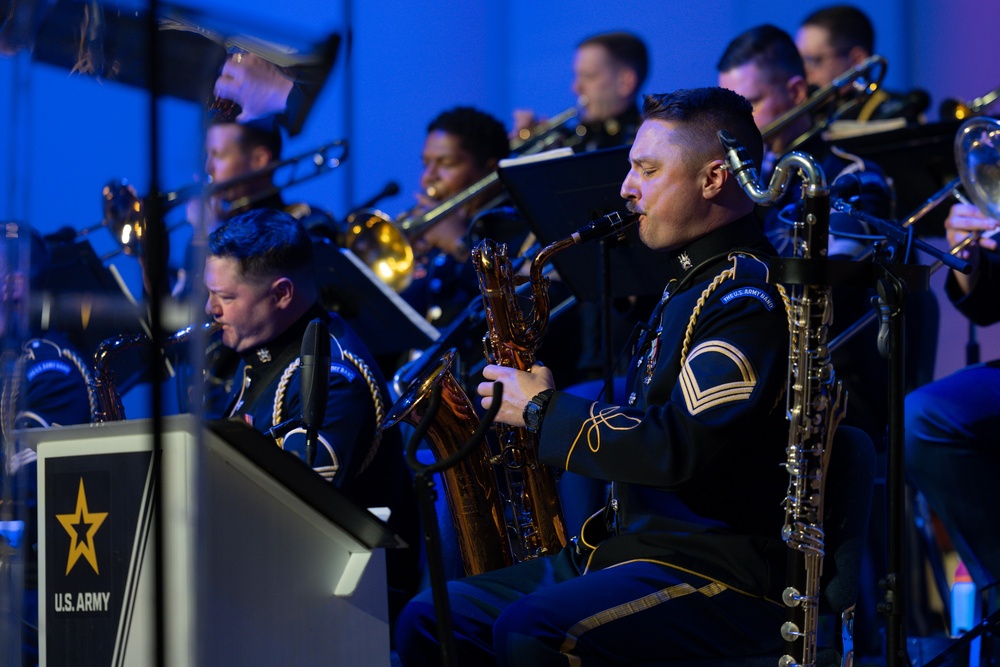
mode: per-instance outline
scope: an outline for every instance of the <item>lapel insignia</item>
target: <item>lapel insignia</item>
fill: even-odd
[[[263,363],[267,363],[271,361],[272,357],[270,352],[268,348],[261,347],[256,350],[256,353],[259,359]]]
[[[690,270],[693,265],[692,261],[686,253],[685,251],[678,256],[678,260],[681,266],[685,270]]]

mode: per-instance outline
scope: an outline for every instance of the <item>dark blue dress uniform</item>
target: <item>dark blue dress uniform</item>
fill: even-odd
[[[223,413],[209,416],[239,418],[265,434],[275,424],[302,417],[302,394],[298,364],[304,334],[310,321],[318,317],[327,323],[331,339],[331,361],[328,397],[313,468],[361,507],[387,507],[392,511],[388,523],[412,548],[393,551],[387,554],[388,582],[393,593],[392,605],[401,606],[416,588],[419,565],[419,527],[411,475],[403,457],[401,437],[397,428],[384,431],[376,441],[376,428],[384,415],[377,413],[373,393],[380,395],[384,410],[388,410],[386,384],[371,355],[360,339],[339,315],[327,312],[316,305],[278,337],[242,354],[229,395],[229,408]],[[298,428],[289,432],[279,443],[283,449],[305,459],[305,430]]]
[[[581,541],[554,555],[448,584],[461,664],[487,664],[495,658],[500,665],[624,664],[686,658],[753,654],[779,648],[783,608],[779,602],[788,551],[780,537],[788,475],[782,469],[788,434],[784,399],[788,362],[788,319],[779,291],[767,281],[769,267],[760,259],[775,254],[752,216],[747,216],[668,254],[675,275],[632,358],[627,405],[610,405],[555,391],[541,423],[539,456],[545,463],[580,474],[614,481],[608,507],[587,521]],[[397,627],[397,644],[404,665],[431,665],[438,660],[431,597],[423,593],[406,608]]]
[[[66,338],[55,332],[47,332],[44,337],[33,338],[24,343],[15,374],[3,380],[3,421],[5,429],[9,426],[19,429],[90,423],[94,407],[89,387],[89,369],[85,361],[75,350]],[[24,520],[24,534],[21,540],[25,566],[22,647],[23,664],[37,664],[37,615],[37,467],[35,451],[19,448],[15,442],[12,459],[4,461],[0,452],[0,460],[6,466],[12,488],[0,492],[15,500],[15,516]],[[9,519],[5,509],[0,519]],[[8,421],[7,411],[11,411],[12,420]]]

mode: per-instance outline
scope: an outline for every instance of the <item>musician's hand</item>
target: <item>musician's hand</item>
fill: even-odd
[[[971,235],[997,229],[1000,224],[997,220],[984,215],[976,205],[957,203],[952,206],[944,223],[949,245],[953,247],[963,241]],[[988,250],[997,250],[997,241],[993,238],[980,238],[969,245],[977,245]]]
[[[482,372],[487,381],[478,385],[477,392],[482,398],[481,403],[483,408],[488,410],[492,404],[493,382],[498,380],[503,386],[503,400],[502,405],[496,417],[496,421],[517,427],[524,427],[523,412],[528,402],[541,391],[555,388],[554,380],[550,369],[540,365],[532,366],[531,373],[497,365],[487,365]]]
[[[989,250],[997,250],[997,241],[993,238],[983,238],[978,235],[997,229],[1000,224],[997,220],[984,215],[977,206],[970,204],[956,203],[951,208],[945,222],[945,229],[949,247],[954,248],[972,236],[971,242],[963,250],[959,251],[958,256],[969,261],[972,266],[972,270],[969,275],[956,271],[951,271],[961,290],[966,293],[970,291],[972,284],[971,276],[975,274],[978,268],[979,254],[975,250],[980,247]]]
[[[516,109],[513,113],[512,127],[508,137],[512,140],[520,139],[520,132],[525,129],[529,132],[535,128],[541,121],[535,114],[533,110],[527,109]]]
[[[215,85],[215,96],[235,102],[242,108],[242,112],[235,120],[242,122],[285,111],[288,97],[293,87],[293,82],[273,63],[252,53],[239,52],[228,56]]]
[[[462,206],[445,216],[440,218],[424,232],[413,239],[413,249],[418,256],[428,253],[432,248],[437,248],[451,255],[459,261],[465,261],[468,256],[468,250],[465,245],[465,238],[469,222],[469,218],[466,208]],[[413,217],[424,214],[434,209],[442,202],[423,193],[416,194],[418,205],[409,213]]]
[[[209,232],[218,227],[223,215],[221,208],[221,202],[218,197],[211,197],[207,199],[199,197],[188,201],[185,212],[187,222],[197,229],[203,228]]]

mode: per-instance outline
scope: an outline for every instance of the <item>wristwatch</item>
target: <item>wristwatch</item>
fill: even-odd
[[[526,405],[522,414],[526,427],[529,432],[536,433],[539,431],[547,404],[554,392],[553,388],[537,393]]]

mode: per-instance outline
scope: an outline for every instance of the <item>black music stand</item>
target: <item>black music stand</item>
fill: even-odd
[[[908,127],[836,139],[834,143],[840,148],[876,162],[892,180],[897,203],[897,217],[902,217],[919,208],[931,192],[936,192],[957,174],[954,153],[954,139],[962,121],[949,121]],[[915,223],[918,236],[943,236],[943,221],[947,214],[947,207],[940,207]]]
[[[109,270],[97,256],[88,240],[71,243],[56,244],[49,247],[49,260],[45,278],[45,292],[52,295],[51,303],[46,306],[40,299],[32,303],[32,310],[48,308],[48,327],[65,333],[81,351],[89,357],[101,342],[110,337],[122,334],[134,334],[142,332],[141,321],[146,316],[143,309],[129,301]]]
[[[280,118],[292,136],[298,133],[333,67],[341,39],[339,34],[303,34],[301,28],[282,30],[272,25],[255,25],[230,14],[220,15],[168,3],[160,3],[156,19],[159,27],[158,78],[158,94],[204,104],[212,100],[215,80],[229,51],[238,50],[254,53],[289,72],[297,83],[297,98],[287,118]],[[78,0],[58,0],[48,9],[39,26],[32,54],[34,60],[109,81],[146,89],[151,88],[149,64],[151,57],[148,35],[149,15],[147,10],[121,11],[117,4],[103,1],[83,3]],[[82,41],[80,36],[81,26],[96,26]],[[101,17],[84,15],[101,11]]]
[[[590,221],[612,212],[625,210],[625,204],[620,194],[622,184],[629,170],[629,146],[546,160],[500,165],[499,174],[511,197],[527,218],[530,228],[543,246],[566,237]],[[670,267],[667,257],[648,248],[639,239],[637,226],[633,225],[617,238],[606,238],[595,244],[586,244],[560,252],[552,260],[562,280],[578,300],[600,303],[600,324],[603,354],[604,396],[613,397],[612,379],[615,353],[612,330],[612,300],[617,297],[658,296],[669,279]]]
[[[439,332],[383,282],[349,250],[338,247],[326,240],[317,240],[314,244],[315,261],[321,302],[324,307],[341,315],[365,343],[371,353],[376,356],[399,353],[411,349],[423,349],[438,339]]]
[[[553,159],[500,166],[499,175],[511,198],[525,216],[531,229],[543,246],[564,238],[591,220],[612,212],[625,210],[625,203],[619,192],[629,169],[628,146]],[[669,264],[665,256],[649,249],[639,240],[637,226],[626,229],[624,241],[609,245],[610,297],[659,295],[668,279]],[[598,244],[586,244],[559,253],[552,260],[561,278],[579,300],[597,300],[602,298],[601,276],[597,269],[601,252]]]

